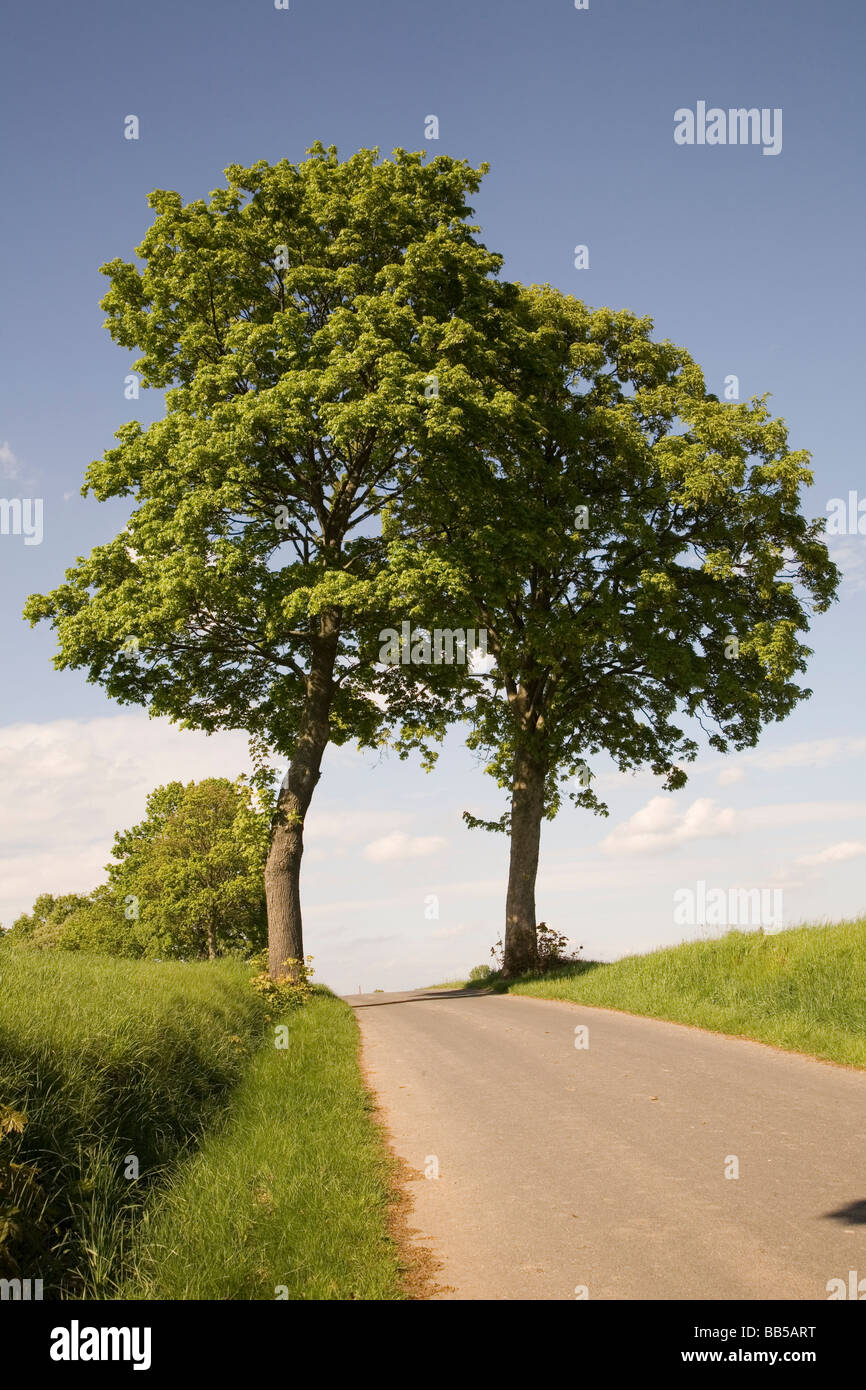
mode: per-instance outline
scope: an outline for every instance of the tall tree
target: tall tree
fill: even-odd
[[[416,476],[439,431],[452,429],[461,393],[477,389],[460,365],[500,260],[476,241],[466,201],[485,171],[452,159],[396,150],[389,162],[364,149],[344,162],[317,143],[303,162],[227,168],[227,187],[186,205],[177,192],[156,191],[149,198],[157,216],[137,251],[144,268],[116,259],[102,268],[112,285],[102,302],[113,339],[142,354],[134,365],[146,387],[167,388],[164,417],[146,428],[133,420],[117,432],[118,445],[89,467],[85,488],[99,499],[132,496],[135,505],[124,531],[67,571],[66,584],[28,601],[25,617],[51,620],[60,639],[56,666],[83,668],[114,697],[201,729],[239,728],[290,761],[274,816],[266,876],[271,974],[303,956],[300,878],[304,823],[329,739],[373,745],[382,737],[383,711],[370,697],[373,659],[361,637],[371,606],[378,606],[383,545],[374,525],[378,513]],[[448,386],[452,414],[428,411],[441,381]]]
[[[770,416],[764,398],[724,404],[706,390],[702,372],[684,349],[652,340],[650,319],[589,307],[547,286],[522,289],[508,320],[510,344],[503,352],[496,408],[440,458],[435,484],[407,495],[390,519],[391,556],[413,614],[427,625],[484,627],[495,664],[487,674],[465,679],[466,666],[389,669],[393,708],[406,711],[408,744],[414,742],[413,700],[437,699],[441,710],[470,720],[469,744],[488,754],[487,770],[510,792],[510,806],[498,822],[467,821],[511,834],[503,968],[510,975],[532,967],[536,959],[535,888],[543,818],[555,815],[564,797],[604,815],[586,760],[604,750],[623,771],[647,763],[670,790],[682,787],[702,729],[717,751],[753,746],[765,722],[782,719],[810,692],[795,682],[811,654],[798,635],[832,602],[838,576],[820,536],[824,520],[807,521],[799,510],[800,489],[811,482],[806,452],[789,450],[784,422]]]

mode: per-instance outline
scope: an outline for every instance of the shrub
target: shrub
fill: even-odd
[[[313,973],[311,955],[302,960],[288,959],[283,962],[283,973],[274,980],[267,971],[267,952],[261,952],[255,959],[255,964],[261,968],[251,981],[253,988],[277,1014],[302,1006],[311,998],[313,990],[311,980]]]
[[[564,935],[547,926],[545,922],[541,922],[536,927],[538,958],[538,971],[544,972],[574,963],[579,953],[583,948],[579,947],[576,953],[571,953],[569,939]]]
[[[578,947],[576,952],[569,952],[569,938],[549,927],[544,921],[536,926],[537,954],[537,966],[530,974],[541,974],[567,966],[575,964],[583,947]],[[498,974],[503,968],[503,943],[500,936],[490,953],[493,958],[495,968],[492,973]]]

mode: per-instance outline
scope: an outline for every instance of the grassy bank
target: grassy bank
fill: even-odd
[[[278,1048],[273,1037],[259,1050],[235,1093],[223,1123],[182,1166],[137,1227],[132,1275],[121,1288],[121,1297],[153,1299],[394,1299],[402,1297],[397,1250],[388,1235],[390,1160],[372,1119],[357,1060],[357,1026],[351,1010],[333,995],[319,990],[304,1008],[287,1016],[288,1048]]]
[[[866,917],[855,921],[819,927],[803,927],[767,936],[759,931],[731,931],[722,938],[689,943],[609,963],[584,962],[543,977],[518,979],[507,986],[509,992],[571,1001],[651,1016],[753,1039],[841,1063],[866,1067]]]
[[[45,1296],[108,1297],[134,1220],[150,1190],[170,1165],[200,1137],[259,1045],[265,1023],[265,1006],[248,985],[249,967],[235,961],[196,964],[142,962],[64,952],[38,952],[0,947],[0,1277],[43,1278]]]

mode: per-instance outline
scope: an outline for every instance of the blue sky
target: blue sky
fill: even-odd
[[[816,482],[805,503],[812,516],[853,489],[866,499],[860,425],[863,372],[863,12],[847,1],[768,0],[701,7],[684,0],[595,0],[582,12],[569,0],[378,0],[294,0],[281,12],[268,0],[48,3],[7,10],[2,29],[4,57],[0,289],[0,496],[44,499],[43,543],[0,534],[0,630],[5,670],[0,711],[0,920],[7,923],[41,891],[87,890],[98,881],[115,829],[140,817],[146,790],[171,776],[232,775],[246,766],[245,739],[184,734],[112,704],[78,672],[54,673],[50,630],[31,631],[19,617],[27,593],[55,586],[69,562],[118,530],[126,509],[78,496],[83,472],[126,419],[155,417],[160,399],[126,402],[122,387],[132,359],[102,329],[100,263],[130,255],[151,220],[145,195],[156,186],[199,198],[218,185],[227,163],[302,158],[310,143],[428,149],[492,165],[474,205],[485,243],[504,254],[507,277],[553,284],[586,300],[653,315],[657,333],[686,345],[719,395],[735,373],[742,398],[769,391],[795,446],[811,450]],[[846,575],[840,603],[814,627],[813,698],[747,756],[705,756],[685,790],[665,797],[650,777],[620,778],[600,768],[612,813],[607,822],[567,809],[544,833],[538,914],[601,958],[695,934],[673,924],[672,893],[688,885],[783,887],[787,920],[826,918],[863,910],[866,846],[861,678],[866,538],[856,533],[832,542]],[[433,778],[407,765],[332,749],[310,819],[304,881],[307,939],[320,976],[339,989],[421,984],[483,961],[503,921],[506,842],[463,829],[462,809],[501,813],[501,796],[453,737]],[[782,152],[767,157],[757,145],[675,145],[674,112],[698,105],[783,110]],[[140,117],[140,140],[122,138],[126,115]],[[575,245],[589,246],[589,269],[574,269]],[[439,117],[439,141],[424,140],[427,116]]]

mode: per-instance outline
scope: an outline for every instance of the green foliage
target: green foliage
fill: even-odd
[[[249,955],[261,948],[267,936],[263,875],[269,829],[268,817],[257,809],[253,793],[243,777],[234,782],[215,778],[185,785],[175,782],[158,788],[147,798],[147,815],[140,824],[115,836],[113,852],[116,863],[109,866],[109,888],[114,901],[134,916],[130,932],[141,942],[144,955],[165,958],[202,959],[230,952]]]
[[[262,1035],[266,1011],[248,987],[248,968],[240,962],[161,964],[10,947],[0,946],[0,1181],[0,1266],[20,1277],[43,1278],[46,1295],[108,1297],[122,1261],[130,1225],[169,1164],[214,1122],[225,1094],[235,1084]],[[125,1178],[126,1159],[137,1156],[140,1176],[136,1181]]]
[[[37,897],[31,913],[20,915],[8,930],[7,939],[15,943],[41,948],[49,948],[60,944],[69,921],[76,914],[89,906],[89,898],[78,894],[69,894],[56,897],[45,892]]]
[[[11,1146],[3,1144],[4,1136],[23,1135],[27,1124],[26,1115],[0,1103],[0,1278],[18,1278],[22,1276],[22,1268],[40,1269],[44,1281],[45,1271],[53,1265],[49,1237],[58,1233],[57,1222],[60,1214],[56,1206],[49,1201],[38,1181],[38,1171],[33,1164],[14,1161],[7,1151]]]
[[[156,217],[137,250],[143,267],[116,258],[102,268],[112,284],[102,303],[114,341],[141,354],[135,365],[146,387],[167,388],[165,416],[146,427],[133,420],[117,430],[118,444],[89,468],[85,489],[100,500],[131,497],[133,505],[126,528],[68,571],[63,586],[27,601],[26,618],[51,621],[59,637],[58,668],[81,667],[116,700],[146,704],[191,728],[244,728],[264,747],[290,757],[303,724],[311,667],[328,631],[330,738],[377,745],[388,716],[369,696],[389,582],[383,580],[384,540],[368,525],[454,432],[465,398],[470,408],[480,389],[465,365],[472,353],[496,356],[475,323],[500,260],[475,241],[466,200],[484,173],[456,160],[397,150],[389,161],[366,149],[340,163],[335,149],[316,144],[304,162],[228,167],[226,187],[186,205],[177,192],[157,190],[149,198]],[[450,406],[431,410],[425,389],[434,374]]]
[[[72,893],[56,898],[49,894],[42,894],[37,898],[31,913],[19,915],[6,934],[5,939],[11,945],[39,949],[81,950],[112,955],[139,957],[144,954],[145,946],[133,923],[125,918],[123,900],[117,899],[107,885],[102,885],[88,897]]]
[[[484,964],[471,968],[468,978],[470,983],[479,983],[485,981],[493,972],[489,965]]]
[[[288,959],[283,962],[281,973],[275,977],[270,976],[267,967],[267,952],[263,951],[255,962],[262,968],[251,980],[252,988],[264,999],[275,1014],[281,1014],[303,1006],[312,998],[313,987],[311,983],[313,956],[308,956],[303,960]]]
[[[62,933],[55,943],[59,948],[135,958],[145,955],[145,942],[137,922],[127,917],[123,899],[115,896],[109,885],[102,885],[93,892],[85,903],[65,921]]]
[[[807,520],[799,511],[800,493],[812,480],[806,452],[789,450],[784,422],[771,417],[764,397],[743,403],[720,402],[706,390],[702,372],[683,348],[651,338],[652,322],[627,312],[592,308],[548,286],[523,288],[499,315],[499,387],[486,412],[464,413],[427,476],[391,508],[387,529],[391,562],[420,625],[485,627],[494,665],[487,675],[467,678],[466,667],[441,665],[425,673],[425,699],[438,699],[443,718],[469,721],[469,746],[485,755],[487,772],[510,789],[519,748],[545,773],[546,813],[554,816],[563,796],[599,814],[608,814],[588,775],[587,759],[604,750],[622,771],[647,764],[669,790],[683,786],[702,729],[719,752],[754,745],[765,722],[783,719],[810,692],[796,683],[810,653],[799,636],[834,597],[838,576],[821,538],[823,519]],[[395,666],[387,677],[407,711],[406,746],[418,740],[412,711],[417,672]],[[497,822],[467,822],[508,831],[508,812]]]
[[[582,947],[578,947],[576,952],[571,951],[569,938],[542,922],[536,926],[538,970],[543,971],[556,969],[574,962]]]

